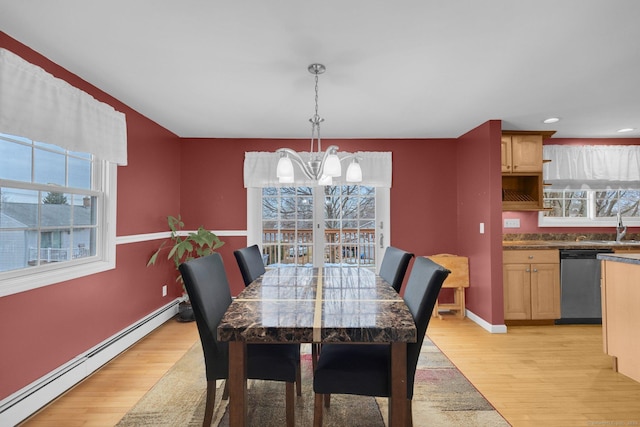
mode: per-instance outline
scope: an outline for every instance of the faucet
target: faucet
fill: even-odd
[[[627,227],[623,225],[621,213],[619,211],[617,214],[616,239],[616,242],[620,243],[621,241],[624,237],[626,235]]]

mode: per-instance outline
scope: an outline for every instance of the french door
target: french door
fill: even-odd
[[[261,247],[267,265],[310,265],[318,267],[325,265],[348,265],[370,267],[377,270],[385,240],[389,239],[388,221],[389,211],[389,189],[358,185],[342,185],[321,187],[270,187],[259,189],[249,189],[248,244],[258,243]]]

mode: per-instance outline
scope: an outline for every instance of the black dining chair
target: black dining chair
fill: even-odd
[[[234,255],[236,259],[246,287],[247,286],[266,272],[261,252],[257,244],[234,251]]]
[[[229,285],[221,256],[217,252],[213,254],[188,261],[180,265],[179,269],[192,305],[203,349],[207,382],[207,394],[203,426],[209,426],[212,420],[216,393],[216,380],[228,378],[229,357],[228,342],[217,341],[217,327],[219,323],[232,301]],[[286,382],[286,412],[287,426],[294,427],[294,382],[300,378],[299,344],[247,344],[247,378],[252,379],[282,381]],[[222,398],[226,398],[225,392]]]
[[[390,397],[391,377],[390,379],[391,356],[390,345],[384,344],[369,345],[365,344],[323,344],[314,374],[313,387],[315,395],[314,410],[314,427],[322,426],[323,410],[323,400],[328,408],[329,400],[323,397],[327,394],[348,394],[383,397]],[[412,422],[411,404],[416,368],[427,327],[437,298],[443,283],[450,271],[424,257],[418,257],[415,261],[404,294],[404,299],[415,321],[417,330],[417,342],[407,344],[407,419]]]
[[[408,267],[410,260],[415,256],[413,254],[391,246],[389,246],[385,251],[381,265],[379,275],[384,279],[399,293]]]

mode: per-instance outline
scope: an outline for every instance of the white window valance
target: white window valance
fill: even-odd
[[[0,48],[0,132],[28,138],[36,141],[49,143],[74,151],[92,153],[102,160],[106,160],[122,165],[127,164],[127,136],[125,115],[106,104],[97,100],[90,95],[53,76],[41,68],[26,61],[8,50]]]
[[[279,153],[267,152],[246,152],[244,166],[244,188],[256,188],[281,186],[276,175],[276,169],[279,157]],[[376,187],[383,187],[390,188],[392,179],[392,159],[391,152],[358,152],[356,154],[362,170],[363,180],[361,184]],[[294,186],[315,186],[315,182],[308,179],[296,165],[294,165],[295,175],[295,181]],[[345,177],[347,167],[350,160],[342,161],[343,171],[342,177],[333,178],[334,185],[346,184]],[[338,152],[338,156],[342,159],[351,153]],[[309,153],[298,153],[304,158],[308,158]],[[293,184],[285,184],[289,186]]]
[[[585,185],[591,188],[604,187],[611,187],[619,185],[634,186],[640,184],[640,145],[575,146],[571,145],[544,145],[543,150],[543,157],[551,161],[544,164],[543,169],[544,180],[554,187],[558,187],[570,185]]]

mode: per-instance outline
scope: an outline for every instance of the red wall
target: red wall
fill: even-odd
[[[457,149],[458,174],[457,197],[458,226],[457,241],[458,254],[469,257],[470,286],[466,292],[466,306],[471,311],[493,325],[504,324],[502,280],[502,241],[500,232],[501,212],[500,142],[501,132],[501,121],[489,121],[459,138]],[[480,234],[480,223],[484,223],[485,234]]]
[[[0,399],[4,398],[128,326],[181,294],[181,289],[173,283],[172,272],[168,265],[146,269],[146,261],[159,242],[146,242],[117,245],[117,269],[94,275],[0,298],[0,340],[2,347],[0,354]],[[165,215],[179,212],[180,178],[180,152],[179,139],[173,134],[3,33],[0,31],[0,46],[15,53],[126,114],[128,138],[128,166],[118,167],[117,235],[122,236],[163,231],[167,230]],[[171,283],[170,296],[162,298],[161,285]]]
[[[342,151],[391,151],[393,160],[392,188],[390,193],[391,209],[392,244],[419,255],[455,252],[457,232],[456,211],[456,140],[325,140],[325,145],[332,144],[338,145]],[[243,185],[243,165],[245,151],[271,151],[284,146],[300,151],[308,150],[308,140],[229,139],[183,139],[182,144],[182,188],[181,207],[187,228],[194,228],[201,224],[208,228],[216,230],[246,230],[246,191]],[[243,288],[241,277],[232,255],[233,250],[246,246],[246,238],[225,238],[226,244],[220,251],[224,258],[234,295]]]

